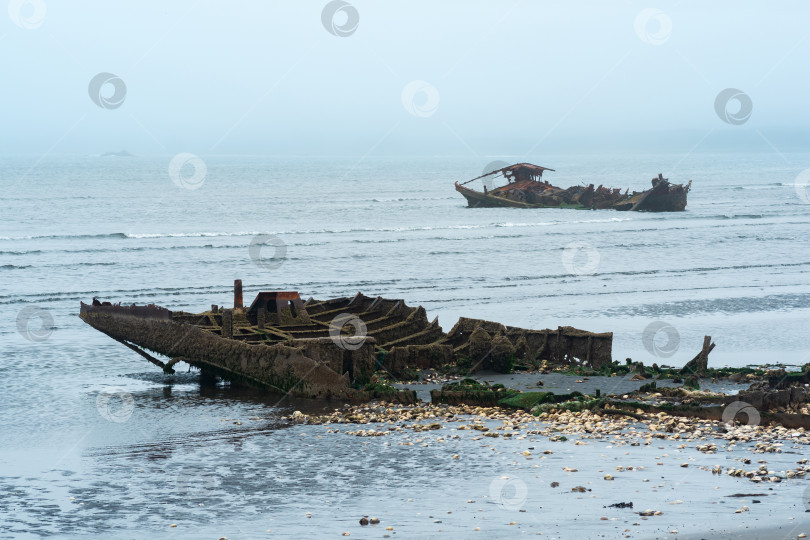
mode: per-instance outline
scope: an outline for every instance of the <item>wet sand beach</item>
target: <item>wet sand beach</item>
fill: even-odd
[[[695,533],[700,537],[721,537],[725,534],[747,534],[747,529],[769,522],[775,528],[766,533],[788,538],[806,533],[808,521],[804,514],[806,447],[810,439],[804,431],[746,426],[726,431],[723,424],[658,415],[649,422],[611,419],[585,413],[565,413],[536,418],[526,414],[467,407],[406,408],[395,414],[384,407],[360,407],[326,417],[326,421],[404,419],[404,425],[373,422],[362,426],[327,423],[336,432],[396,446],[437,449],[441,455],[474,471],[501,470],[489,478],[489,490],[480,490],[482,477],[469,476],[466,489],[478,493],[465,503],[477,508],[452,507],[458,496],[445,501],[447,515],[434,511],[434,528],[420,531],[446,535],[461,534],[463,518],[487,520],[485,528],[490,534],[531,533],[566,538],[579,529],[589,537],[678,538]],[[472,411],[478,414],[449,417],[455,413]],[[728,475],[735,469],[751,478]],[[614,508],[617,503],[632,504],[632,508]],[[448,478],[449,487],[459,481]],[[666,432],[666,424],[676,427]]]
[[[804,431],[741,425],[728,431],[721,423],[655,415],[646,420],[565,411],[536,417],[522,411],[467,406],[367,404],[351,406],[308,400],[265,404],[257,393],[228,387],[206,390],[204,397],[185,386],[174,388],[169,411],[147,393],[135,397],[154,417],[167,419],[178,412],[195,427],[184,434],[157,430],[140,409],[125,423],[107,425],[103,436],[84,441],[85,451],[61,456],[50,472],[37,476],[29,468],[33,455],[2,463],[8,473],[0,482],[6,527],[0,537],[79,536],[133,522],[166,538],[271,538],[298,536],[377,538],[497,538],[541,535],[545,538],[737,538],[798,538],[798,534],[810,534],[807,451],[810,438]],[[209,403],[229,399],[235,415],[215,417]],[[132,444],[142,438],[163,439],[163,443]],[[379,524],[360,525],[362,517],[379,519]],[[561,384],[573,383],[575,376],[559,376]],[[757,479],[727,474],[734,469]],[[772,528],[758,534],[764,523]]]

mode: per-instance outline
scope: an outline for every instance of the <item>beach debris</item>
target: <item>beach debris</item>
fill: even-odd
[[[686,375],[693,375],[699,377],[705,376],[708,368],[708,354],[717,346],[711,342],[711,336],[704,336],[703,346],[700,352],[681,369],[679,373]]]

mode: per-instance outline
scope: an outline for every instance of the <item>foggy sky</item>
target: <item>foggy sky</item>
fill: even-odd
[[[141,155],[191,152],[195,154],[350,155],[534,155],[547,151],[682,151],[712,149],[807,150],[810,109],[807,103],[810,5],[786,1],[775,7],[752,2],[673,3],[603,2],[351,1],[360,21],[350,36],[332,35],[321,20],[326,1],[162,2],[43,1],[39,7],[13,0],[7,13],[0,13],[1,120],[0,154],[95,153],[124,149]],[[122,105],[107,109],[94,103],[87,89],[92,78],[103,71],[119,76],[127,87]],[[715,109],[715,97],[726,88],[737,88],[751,98],[751,116],[737,125],[721,120]],[[655,16],[638,31],[638,15],[651,7]],[[409,104],[402,91],[415,80],[417,91]],[[345,10],[334,18],[339,30],[347,22]],[[733,101],[728,108],[733,116],[739,104]]]

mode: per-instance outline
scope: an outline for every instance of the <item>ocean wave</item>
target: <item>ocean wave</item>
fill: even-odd
[[[600,310],[600,316],[611,316],[615,315],[654,318],[669,316],[690,316],[721,313],[725,314],[756,313],[797,310],[805,310],[810,308],[810,294],[798,293],[796,294],[777,294],[761,296],[739,296],[728,298],[717,298],[694,300],[684,300],[660,302],[619,308],[609,308]]]
[[[563,225],[589,223],[613,223],[630,221],[634,218],[626,217],[612,217],[614,218],[581,220],[574,220],[566,221],[562,220],[542,222],[520,222],[516,223],[510,222],[492,224],[491,226],[498,227],[525,227],[538,226]]]
[[[453,225],[452,224],[392,227],[365,227],[325,228],[302,230],[272,231],[208,231],[151,233],[121,232],[98,234],[35,235],[14,237],[2,236],[0,241],[40,240],[51,239],[91,239],[140,240],[182,238],[225,238],[252,237],[264,234],[276,235],[283,238],[301,235],[319,235],[363,233],[399,233],[425,231],[496,229],[543,227],[564,227],[572,225],[587,224],[618,223],[634,221],[635,217],[612,217],[578,220],[558,220],[521,222],[503,221]],[[656,221],[664,219],[673,223],[684,224],[680,217],[686,217],[690,220],[741,220],[764,219],[764,214],[716,214],[701,216],[645,216],[644,221]],[[1,253],[21,254],[25,252],[15,251],[0,251]],[[668,231],[686,227],[667,227]],[[638,232],[648,230],[648,228],[632,229]],[[313,243],[304,245],[317,245],[320,243]]]
[[[188,233],[123,233],[125,238],[138,239],[167,238],[180,238],[211,237],[246,236],[254,236],[263,233],[255,232],[235,232],[231,233],[227,232],[192,232]]]
[[[50,291],[27,294],[0,294],[0,305],[45,304],[55,304],[76,303],[77,309],[79,300],[87,303],[94,297],[124,303],[135,301],[139,304],[145,301],[156,302],[172,309],[178,309],[160,298],[171,297],[191,298],[191,301],[183,301],[183,305],[194,305],[198,296],[208,298],[223,295],[232,297],[233,292],[232,283],[209,286],[183,287],[160,287],[133,289],[82,290],[63,292]],[[349,285],[342,281],[304,281],[292,283],[254,283],[250,290],[297,290],[305,301],[314,292],[320,300],[342,296],[353,297],[359,289],[364,292],[390,290],[392,286],[401,284],[401,280],[381,279],[357,280]],[[402,291],[417,288],[423,283],[419,280],[411,282],[417,286],[402,287]],[[462,281],[462,278],[449,280],[455,282]]]
[[[687,217],[691,220],[718,220],[753,219],[761,219],[767,217],[763,214],[712,214],[708,215],[698,216],[693,215]],[[665,218],[668,216],[662,216]]]
[[[776,183],[771,183],[760,185],[736,186],[732,189],[737,190],[770,190],[776,187],[792,186],[794,184],[787,184],[778,182]]]
[[[0,270],[13,270],[33,268],[41,269],[54,268],[67,269],[65,268],[79,267],[81,268],[93,266],[114,266],[120,264],[117,262],[77,262],[40,265],[14,265],[10,264],[0,265]]]
[[[53,239],[89,239],[112,238],[117,238],[122,239],[126,238],[126,233],[107,233],[105,234],[79,234],[73,235],[69,234],[65,235],[34,235],[15,237],[0,236],[0,240],[10,241],[17,240]]]
[[[306,234],[336,234],[359,233],[399,232],[442,230],[469,230],[496,227],[522,227],[595,223],[623,222],[633,220],[629,218],[617,218],[582,220],[537,222],[491,222],[476,224],[397,227],[371,227],[297,230],[289,231],[241,231],[233,232],[221,231],[145,233],[121,232],[101,234],[51,235],[38,235],[15,237],[0,236],[0,240],[68,239],[145,239],[178,238],[225,237],[243,237],[270,234],[281,236],[286,236]]]
[[[393,202],[416,201],[424,201],[447,200],[457,200],[457,197],[425,197],[421,198],[417,197],[391,197],[389,198],[373,198],[371,201],[381,203]]]

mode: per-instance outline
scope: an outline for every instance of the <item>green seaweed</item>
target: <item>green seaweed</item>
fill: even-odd
[[[373,393],[385,394],[390,393],[396,393],[398,390],[393,386],[384,381],[378,382],[370,382],[362,386],[361,390]]]
[[[572,412],[576,412],[595,409],[603,407],[606,401],[603,397],[598,399],[581,399],[565,401],[554,403],[544,403],[536,405],[531,409],[531,413],[536,416],[542,413],[557,410],[563,410]]]
[[[498,402],[499,405],[516,408],[525,409],[530,409],[538,404],[548,402],[550,398],[553,399],[554,394],[550,392],[528,392],[526,393],[519,393],[510,397],[502,399]]]
[[[585,397],[581,392],[574,392],[567,394],[556,394],[552,392],[522,392],[505,398],[500,400],[499,405],[530,410],[539,404],[558,403],[583,400]]]
[[[492,406],[497,405],[499,400],[517,395],[518,391],[506,388],[501,384],[490,385],[486,382],[482,383],[473,379],[468,378],[444,385],[440,390],[431,391],[431,398],[434,402],[447,403],[464,403],[473,405]]]
[[[639,388],[638,392],[650,392],[656,389],[658,384],[654,381],[651,382],[643,385]]]

